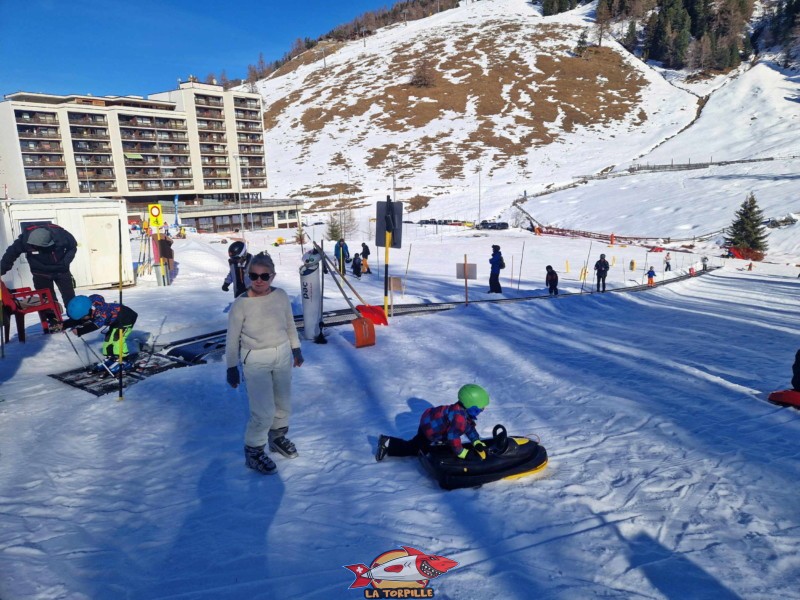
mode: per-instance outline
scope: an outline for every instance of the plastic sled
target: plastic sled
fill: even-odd
[[[544,470],[548,461],[547,453],[544,447],[534,440],[524,437],[509,437],[504,425],[498,424],[493,428],[493,438],[481,440],[487,445],[487,456],[485,460],[464,460],[454,456],[452,450],[447,445],[433,445],[428,451],[419,455],[422,465],[437,481],[442,488],[447,490],[478,486],[503,479],[515,479]],[[464,447],[471,448],[471,444],[465,444]]]
[[[786,390],[776,391],[771,393],[768,398],[770,402],[786,406],[792,406],[800,409],[800,391],[792,390]]]

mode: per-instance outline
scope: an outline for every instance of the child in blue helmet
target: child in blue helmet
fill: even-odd
[[[447,444],[459,459],[485,459],[485,445],[480,439],[475,427],[475,422],[478,416],[489,404],[489,396],[485,389],[475,384],[468,384],[461,387],[458,393],[458,403],[428,408],[422,414],[417,434],[410,440],[383,435],[379,437],[376,460],[381,461],[386,456],[414,456],[421,452],[426,452],[433,444]],[[469,450],[463,447],[461,439],[465,434],[472,443],[473,449]]]
[[[130,308],[118,303],[107,303],[102,295],[94,294],[89,296],[76,296],[69,303],[67,307],[67,314],[69,319],[63,322],[63,329],[71,329],[73,333],[79,337],[108,326],[104,341],[102,352],[106,359],[104,363],[112,372],[119,368],[119,357],[121,353],[123,360],[123,368],[129,368],[133,365],[129,359],[129,351],[126,341],[139,315]],[[97,365],[102,369],[103,365]]]

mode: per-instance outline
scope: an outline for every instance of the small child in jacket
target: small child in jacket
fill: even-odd
[[[376,460],[381,461],[386,456],[415,456],[420,452],[426,452],[433,444],[447,444],[459,459],[485,460],[485,445],[480,439],[475,427],[475,422],[478,416],[489,404],[489,396],[485,389],[475,384],[468,384],[461,387],[458,393],[458,402],[454,404],[431,407],[425,410],[421,416],[417,434],[410,440],[383,435],[379,437]],[[465,449],[460,438],[465,435],[472,443],[472,449]]]
[[[108,326],[103,345],[102,353],[105,358],[105,365],[113,371],[118,367],[118,359],[121,352],[123,360],[129,358],[129,350],[126,341],[139,315],[130,308],[118,303],[108,303],[99,293],[88,296],[76,296],[69,303],[67,309],[68,318],[62,325],[64,329],[72,329],[73,333],[79,337]],[[131,364],[126,364],[123,368],[129,368]]]
[[[651,287],[655,285],[654,278],[655,280],[656,274],[653,267],[651,266],[648,272],[647,271],[648,286]]]
[[[548,286],[549,294],[558,296],[558,282],[559,280],[557,272],[554,270],[552,266],[548,265],[546,267],[546,285]]]
[[[362,261],[360,257],[359,253],[355,253],[353,257],[351,265],[353,274],[356,278],[360,280],[362,272]]]

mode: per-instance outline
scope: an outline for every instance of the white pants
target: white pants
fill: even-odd
[[[250,409],[250,415],[245,434],[245,445],[253,447],[264,446],[268,440],[269,430],[288,427],[288,421],[291,411],[291,393],[292,355],[289,341],[277,347],[247,351],[243,358],[243,368]]]

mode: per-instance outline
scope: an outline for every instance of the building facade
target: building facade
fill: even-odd
[[[245,205],[249,214],[255,212],[264,223],[269,212],[275,227],[289,227],[298,217],[294,200],[280,205],[285,219],[278,219],[274,200],[266,202],[267,181],[261,96],[193,81],[179,84],[179,89],[147,96],[64,96],[22,92],[6,95],[0,106],[0,184],[4,198],[39,199],[67,197],[98,197],[125,198],[132,213],[142,212],[148,203],[177,203],[181,207],[202,207],[205,217],[215,223],[215,208],[232,217],[221,220],[234,229],[247,225],[241,222],[242,211],[232,211],[231,207]]]

